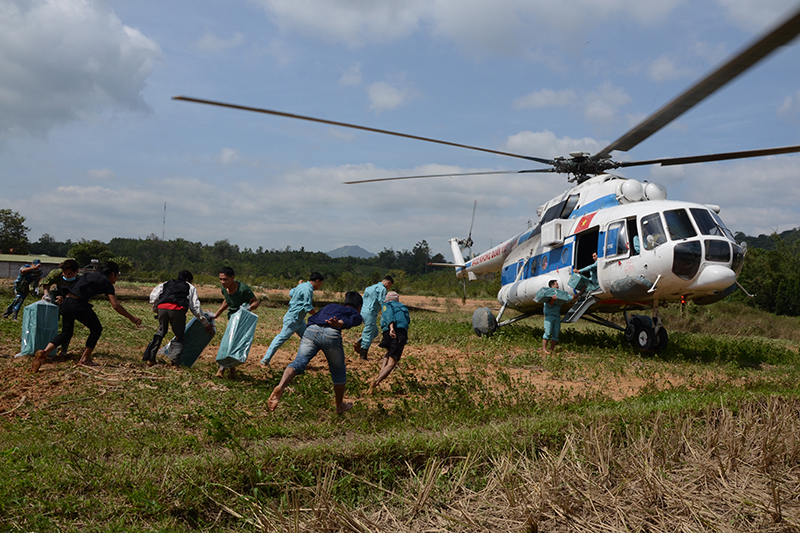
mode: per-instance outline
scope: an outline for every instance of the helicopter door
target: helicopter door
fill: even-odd
[[[595,227],[576,235],[576,243],[575,262],[574,269],[580,269],[593,263],[592,253],[598,253],[599,256],[601,250],[598,249],[599,227]]]

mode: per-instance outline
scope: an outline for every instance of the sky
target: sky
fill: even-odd
[[[798,7],[789,0],[311,0],[0,0],[0,208],[10,208],[25,216],[31,242],[46,233],[60,240],[160,237],[212,243],[224,238],[243,248],[327,250],[354,244],[371,251],[411,249],[421,239],[449,258],[448,238],[468,236],[474,200],[478,201],[472,234],[477,254],[537,222],[536,208],[568,187],[565,177],[554,174],[454,177],[346,185],[342,181],[406,175],[538,168],[523,160],[331,126],[171,100],[180,95],[277,110],[545,158],[598,151]],[[640,160],[800,144],[800,40],[772,55],[617,160]],[[800,227],[800,154],[720,163],[620,169],[618,175],[663,183],[672,199],[720,205],[722,218],[732,230],[755,235]]]

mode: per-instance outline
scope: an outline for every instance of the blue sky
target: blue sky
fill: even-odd
[[[278,110],[542,157],[553,157],[577,150],[596,152],[797,7],[795,2],[779,0],[653,1],[631,0],[270,0],[228,1],[0,0],[0,208],[13,208],[27,218],[31,241],[46,232],[61,240],[162,236],[163,205],[167,203],[165,237],[212,243],[220,238],[250,248],[328,250],[354,243],[376,253],[384,248],[409,249],[422,239],[448,257],[447,238],[467,236],[474,199],[478,205],[473,235],[476,252],[498,243],[536,220],[536,208],[568,186],[561,175],[488,176],[345,185],[341,181],[410,174],[532,168],[523,161],[439,145],[170,100],[181,95]],[[785,47],[619,159],[647,159],[800,144],[800,43]],[[620,175],[664,183],[671,198],[721,205],[721,215],[732,230],[756,235],[800,227],[800,155],[678,167],[625,169]]]

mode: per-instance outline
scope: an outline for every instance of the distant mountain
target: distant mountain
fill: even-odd
[[[356,245],[347,245],[325,253],[332,258],[351,257],[368,259],[376,256],[376,254],[370,252]]]

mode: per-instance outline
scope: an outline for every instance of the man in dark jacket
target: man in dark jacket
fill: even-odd
[[[192,273],[187,270],[179,271],[177,279],[162,283],[152,290],[150,297],[150,302],[159,321],[159,328],[144,353],[143,358],[149,367],[155,365],[157,353],[164,337],[171,327],[176,338],[170,343],[169,356],[173,366],[179,367],[183,350],[186,322],[187,309],[192,311],[195,317],[202,323],[209,335],[213,335],[213,330],[211,325],[204,315],[197,294],[196,288],[190,283],[193,279]]]
[[[61,308],[62,324],[62,331],[42,350],[37,350],[30,372],[37,372],[50,353],[73,335],[75,321],[82,322],[89,330],[89,335],[86,341],[85,348],[78,364],[89,366],[99,366],[92,360],[92,353],[102,333],[103,328],[89,301],[92,297],[102,294],[106,295],[113,309],[121,315],[127,318],[138,327],[141,323],[141,319],[130,314],[116,298],[114,285],[119,277],[119,266],[115,263],[110,261],[99,271],[91,272],[81,276],[75,284],[69,288]]]
[[[343,401],[346,384],[346,366],[341,331],[360,325],[363,321],[360,312],[363,298],[356,292],[347,292],[345,296],[344,305],[330,303],[308,319],[308,325],[303,335],[298,352],[294,360],[287,366],[279,383],[274,389],[267,402],[268,409],[273,412],[277,407],[284,390],[292,381],[296,375],[302,374],[309,363],[320,350],[325,354],[333,382],[337,415],[352,409],[353,403]]]

